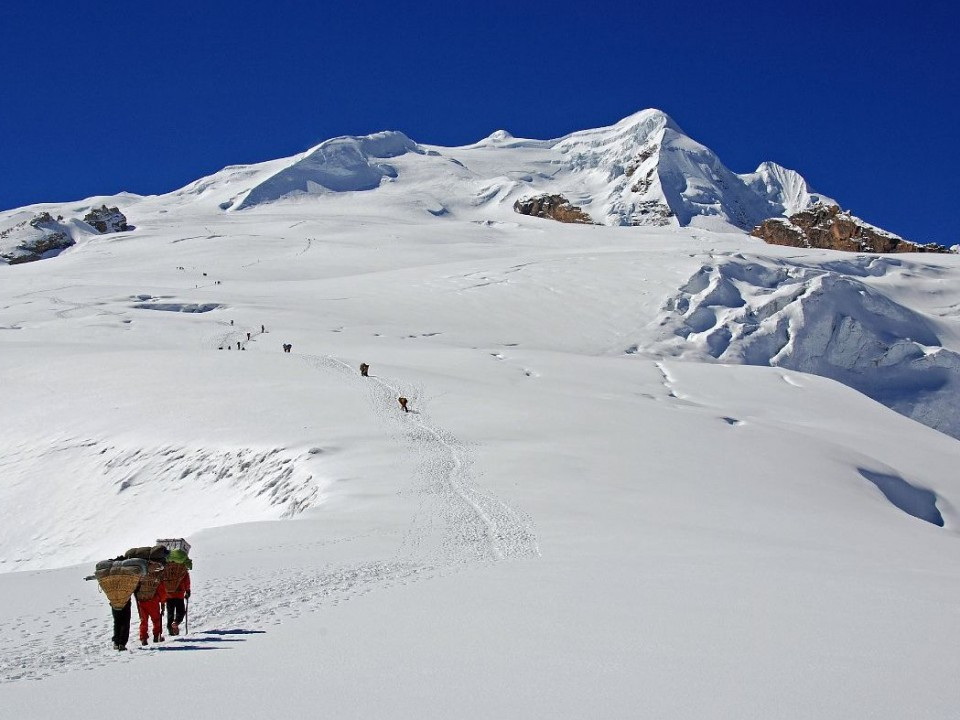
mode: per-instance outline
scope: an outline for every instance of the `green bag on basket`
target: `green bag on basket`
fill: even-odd
[[[192,561],[184,551],[179,549],[171,550],[167,557],[167,563],[178,563],[186,566],[188,570],[192,568]]]

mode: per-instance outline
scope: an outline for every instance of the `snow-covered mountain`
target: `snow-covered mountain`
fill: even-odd
[[[700,223],[714,228],[728,225],[748,229],[770,216],[790,214],[827,198],[811,193],[801,175],[772,163],[763,163],[754,174],[736,175],[726,168],[712,151],[685,135],[672,119],[659,110],[644,110],[626,118],[612,126],[574,133],[552,141],[519,140],[501,129],[475,145],[458,148],[420,146],[401,133],[382,133],[365,137],[336,138],[290,160],[287,165],[232,197],[236,201],[222,207],[241,209],[286,198],[348,190],[374,190],[384,182],[395,182],[402,190],[413,190],[427,178],[442,181],[439,200],[446,208],[473,209],[490,203],[509,204],[528,194],[559,193],[586,210],[596,222],[611,225],[687,225]],[[394,165],[382,161],[403,156],[405,161]],[[210,187],[220,184],[215,175]]]
[[[102,717],[106,699],[174,678],[178,706],[196,717],[392,717],[950,718],[957,708],[960,572],[952,560],[960,527],[956,408],[960,398],[960,255],[878,255],[766,244],[742,231],[759,218],[793,213],[821,200],[797,174],[768,163],[746,176],[734,174],[659,111],[643,111],[612,126],[546,141],[515,138],[503,130],[459,149],[420,144],[397,132],[332,139],[292,158],[227,168],[165,195],[100,197],[0,212],[5,237],[63,232],[75,243],[46,260],[0,266],[0,665],[0,708],[13,718]],[[94,562],[162,537],[189,536],[195,564],[188,635],[121,655],[110,648],[108,604],[86,576]],[[560,194],[594,221],[570,225],[514,212],[517,199]],[[82,219],[104,205],[127,217],[100,233]],[[169,717],[170,703],[136,701],[138,716]]]
[[[543,193],[560,194],[587,211],[595,222],[608,225],[698,226],[720,229],[749,229],[768,217],[789,215],[830,198],[811,192],[805,180],[796,172],[766,161],[753,173],[738,175],[727,169],[712,151],[688,137],[669,116],[658,110],[643,110],[609,127],[577,132],[555,140],[517,139],[503,129],[472,145],[452,148],[421,145],[399,132],[384,132],[362,137],[342,137],[329,140],[297,156],[246,166],[232,166],[163,197],[174,207],[217,207],[224,211],[241,211],[265,204],[358,191],[372,191],[366,200],[372,208],[400,194],[408,204],[418,202],[436,215],[451,213],[464,217],[491,212],[491,206],[509,206],[517,199]]]

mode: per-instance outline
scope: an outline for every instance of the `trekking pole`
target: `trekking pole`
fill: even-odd
[[[189,598],[185,598],[185,612],[184,616],[185,626],[185,634],[189,634]]]

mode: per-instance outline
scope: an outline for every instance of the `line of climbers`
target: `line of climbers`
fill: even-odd
[[[402,410],[406,413],[411,412],[408,398],[401,396],[397,399]],[[364,377],[369,377],[369,372],[370,366],[366,363],[361,363],[359,367],[361,376]]]
[[[411,412],[408,398],[402,396],[398,398],[399,405],[404,412]],[[360,363],[360,373],[362,377],[369,377],[369,364],[365,363]],[[284,353],[292,353],[292,343],[282,343],[282,349]],[[237,341],[237,350],[246,349],[242,346],[240,341]],[[246,332],[247,341],[251,341],[251,332]],[[261,324],[261,334],[265,333],[265,326]],[[228,350],[232,348],[229,344],[225,345]],[[224,346],[220,346],[219,349],[223,350]],[[233,319],[230,324],[233,325]]]
[[[226,337],[221,342],[226,344],[222,344],[217,348],[221,350],[225,349],[232,350],[233,342],[225,343]],[[236,340],[236,350],[244,350],[246,349],[240,340]],[[251,341],[253,336],[253,331],[245,331],[247,342]],[[261,329],[259,334],[266,334],[265,325],[261,324]],[[234,327],[234,320],[230,319],[230,325]],[[285,352],[287,350],[285,345]]]
[[[124,555],[97,563],[95,574],[84,578],[88,580],[96,579],[111,605],[113,620],[113,649],[124,652],[129,639],[132,598],[136,602],[140,619],[139,634],[141,645],[147,646],[149,637],[149,624],[153,626],[152,640],[157,643],[165,641],[162,632],[165,603],[168,635],[175,636],[180,634],[180,625],[188,621],[188,606],[191,593],[190,572],[193,563],[189,556],[190,544],[183,538],[157,540],[155,546],[131,548]]]

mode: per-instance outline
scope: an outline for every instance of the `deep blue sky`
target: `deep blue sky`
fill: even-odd
[[[300,2],[240,3],[169,0],[163,3],[10,0],[2,10],[3,41],[0,45],[0,208],[130,190],[142,194],[167,192],[228,164],[260,161],[292,154],[332,136],[398,128],[420,142],[450,145],[470,143],[501,127],[519,136],[546,138],[611,123],[641,108],[660,107],[736,172],[750,171],[767,158],[801,171],[813,186],[873,223],[920,241],[960,242],[953,216],[957,208],[960,151],[954,137],[960,125],[960,12],[949,2],[918,3],[628,2]]]

